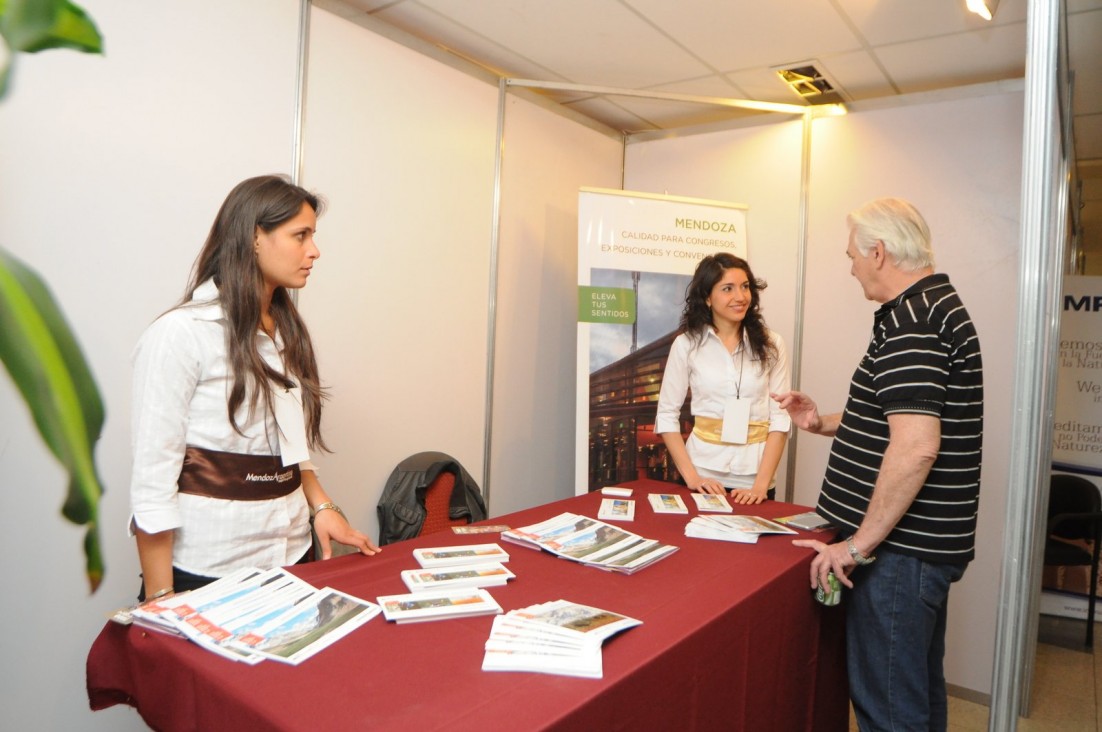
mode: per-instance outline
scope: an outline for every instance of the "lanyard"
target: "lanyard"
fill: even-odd
[[[739,367],[738,380],[735,384],[736,388],[736,399],[740,399],[741,385],[743,374],[744,356],[745,354],[744,345],[741,340],[738,348],[739,360]]]

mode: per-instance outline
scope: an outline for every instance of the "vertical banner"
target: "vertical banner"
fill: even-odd
[[[1102,484],[1102,277],[1066,276],[1062,301],[1053,441],[1053,471],[1078,474],[1097,484]],[[1042,612],[1086,619],[1086,595],[1089,583],[1089,567],[1067,567],[1045,566],[1042,587],[1056,592],[1042,594]]]
[[[723,250],[747,258],[746,206],[716,201],[583,187],[579,193],[579,233],[576,464],[576,495],[642,477],[672,479],[674,468],[660,439],[653,431],[662,372],[680,320],[687,285],[700,259]],[[683,425],[689,421],[687,405],[683,413]]]

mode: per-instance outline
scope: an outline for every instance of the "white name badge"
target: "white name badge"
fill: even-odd
[[[731,397],[727,399],[724,412],[723,423],[721,438],[724,443],[746,444],[748,436],[748,429],[750,418],[750,412],[751,400]]]
[[[283,466],[293,465],[309,459],[300,389],[294,387],[289,389],[275,389],[273,394],[275,417],[277,423],[282,461]]]

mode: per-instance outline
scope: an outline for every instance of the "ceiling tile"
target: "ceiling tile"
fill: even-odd
[[[709,69],[619,2],[604,0],[481,0],[477,2],[462,2],[458,0],[420,0],[419,4],[451,17],[457,24],[473,29],[502,46],[563,78],[575,83],[633,88],[706,75]],[[402,5],[386,10],[387,14],[404,12]]]
[[[881,47],[876,50],[876,55],[901,93],[928,91],[934,89],[1020,77],[1024,75],[1026,37],[1024,23],[990,29],[980,34],[960,34]]]
[[[853,101],[894,95],[898,93],[874,58],[865,52],[827,55],[819,60],[826,72],[840,84],[845,97]]]
[[[870,46],[876,46],[980,30],[1024,21],[1026,17],[1026,0],[1001,0],[992,22],[986,21],[965,9],[965,0],[836,0],[838,5],[857,28],[859,33]]]
[[[718,2],[710,0],[623,0],[716,70],[722,72],[761,66],[765,58],[776,64],[801,61],[810,55],[858,49],[861,44],[828,2],[809,2],[805,0],[743,0],[739,2]]]
[[[564,77],[520,54],[514,52],[492,39],[433,11],[414,3],[405,2],[384,9],[373,14],[374,18],[396,27],[414,36],[448,49],[504,76],[559,81],[567,81]]]

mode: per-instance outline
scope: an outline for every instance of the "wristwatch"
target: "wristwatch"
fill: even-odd
[[[846,539],[847,547],[850,555],[858,565],[864,566],[872,563],[876,560],[876,556],[868,556],[862,555],[856,547],[852,535]]]

